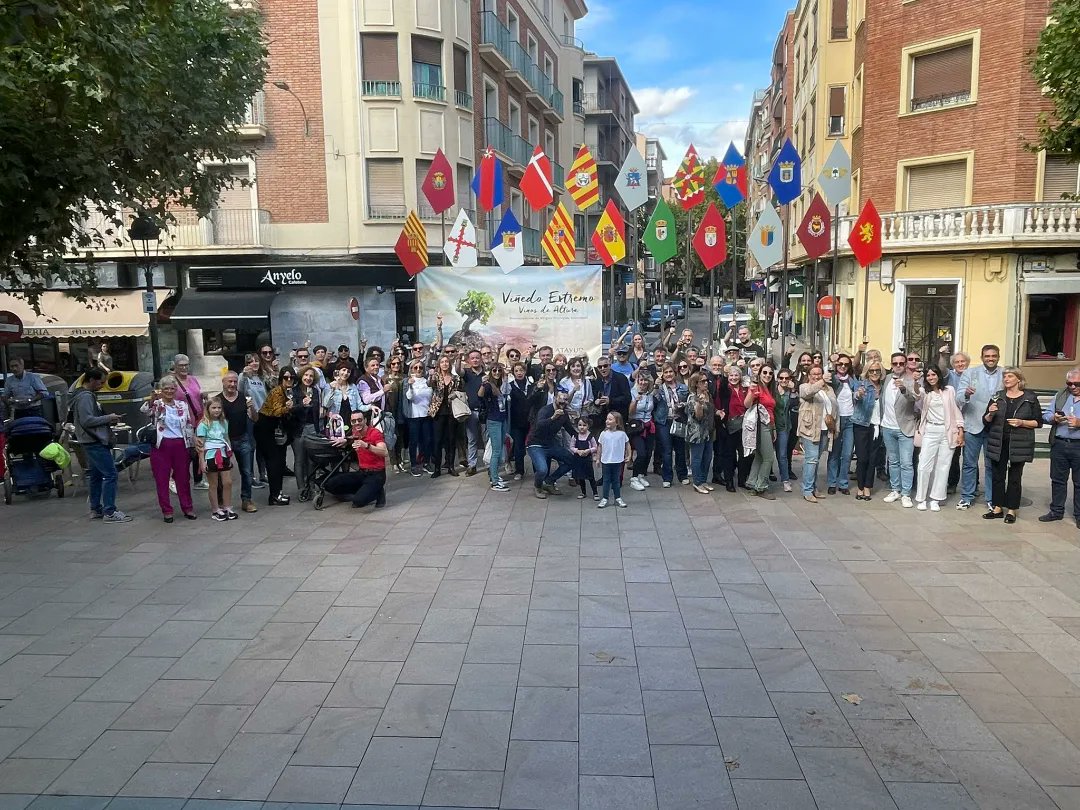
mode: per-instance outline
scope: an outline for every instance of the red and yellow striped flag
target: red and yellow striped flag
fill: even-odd
[[[429,260],[427,245],[426,231],[416,213],[410,210],[404,226],[395,246],[395,252],[410,277],[414,277],[428,266]]]
[[[572,220],[561,201],[560,202],[542,238],[542,247],[554,267],[561,269],[574,260],[576,254],[575,235]]]
[[[579,209],[583,211],[599,202],[599,190],[597,165],[587,146],[582,144],[570,169],[570,182],[568,186],[569,193]]]

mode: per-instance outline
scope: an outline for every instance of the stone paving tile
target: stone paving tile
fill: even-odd
[[[198,798],[265,800],[273,789],[300,739],[297,734],[272,734],[250,733],[238,735],[213,766],[194,794]]]
[[[732,779],[788,778],[793,779],[802,778],[802,774],[780,722],[774,718],[715,717],[714,722],[727,769]]]

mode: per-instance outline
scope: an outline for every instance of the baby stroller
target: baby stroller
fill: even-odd
[[[333,445],[329,439],[321,435],[307,435],[302,438],[309,471],[299,494],[299,501],[304,502],[314,499],[315,510],[322,510],[325,484],[331,476],[346,469],[353,452],[349,443],[339,446]]]
[[[58,465],[40,457],[39,453],[48,445],[55,441],[55,430],[47,420],[41,417],[29,416],[12,420],[6,424],[6,444],[4,448],[5,473],[3,481],[4,499],[5,504],[11,505],[13,495],[47,495],[52,489],[56,489],[58,497],[64,497],[64,485],[62,471]]]

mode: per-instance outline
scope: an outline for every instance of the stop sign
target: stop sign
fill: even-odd
[[[354,297],[349,300],[349,311],[351,316],[354,321],[358,321],[360,317],[360,306],[357,298]]]
[[[831,296],[825,295],[818,300],[816,309],[819,316],[825,319],[829,319],[834,316],[835,306],[835,299]]]
[[[9,311],[0,311],[0,344],[7,344],[19,342],[22,338],[23,334],[23,325],[21,319],[15,314]]]

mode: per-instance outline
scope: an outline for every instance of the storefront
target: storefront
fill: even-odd
[[[1042,389],[1054,389],[1062,387],[1066,372],[1079,365],[1080,347],[1080,273],[1029,268],[1023,272],[1021,284],[1020,363],[1032,387]]]

